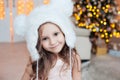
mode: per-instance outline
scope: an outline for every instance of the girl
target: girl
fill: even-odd
[[[70,75],[69,77],[70,71],[70,66],[69,57],[70,59],[69,52],[69,48],[66,44],[64,35],[62,31],[61,30],[58,25],[55,24],[50,22],[46,22],[46,23],[41,24],[38,30],[38,35],[39,35],[36,47],[38,51],[38,52],[41,57],[39,60],[39,65],[38,69],[39,68],[38,72],[39,80],[70,80]],[[72,51],[72,77],[73,79],[71,80],[81,80],[81,74],[80,76],[81,69],[80,58],[78,54],[76,52],[74,48]],[[36,76],[36,66],[37,62],[34,62],[28,65],[24,75],[22,79],[23,80],[35,80]],[[32,70],[33,68],[33,72]]]
[[[75,48],[74,50],[74,46],[76,39],[75,33],[73,29],[74,26],[70,19],[70,17],[72,14],[73,9],[72,11],[73,6],[71,0],[51,0],[51,3],[47,5],[43,5],[40,7],[36,7],[28,16],[22,15],[16,17],[14,24],[15,29],[14,27],[16,33],[20,35],[25,37],[27,43],[27,47],[30,53],[30,57],[31,56],[27,66],[24,74],[22,78],[22,80],[81,80],[81,64],[79,55],[77,54]],[[67,8],[62,8],[65,6]]]

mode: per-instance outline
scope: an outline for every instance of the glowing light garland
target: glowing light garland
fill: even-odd
[[[18,0],[17,3],[17,14],[19,15],[20,14],[24,14],[28,15],[33,9],[34,8],[34,4],[33,0]]]
[[[11,0],[9,0],[9,9],[10,21],[10,41],[13,42],[14,42],[14,35],[13,22],[13,1]]]
[[[0,0],[0,18],[2,21],[5,17],[5,5],[4,0]]]
[[[75,9],[73,10],[75,10],[73,14],[74,18],[75,18],[75,22],[76,26],[81,27],[79,28],[84,28],[88,29],[92,32],[100,34],[101,38],[105,40],[106,44],[107,43],[109,42],[109,38],[114,37],[112,36],[119,37],[120,39],[120,23],[115,17],[116,15],[117,17],[119,13],[120,15],[120,10],[119,10],[115,1],[113,0],[93,0],[95,1],[87,0],[79,0],[79,1],[75,3],[74,7]]]

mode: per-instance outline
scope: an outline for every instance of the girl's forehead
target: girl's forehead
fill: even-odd
[[[43,33],[48,34],[51,32],[57,31],[61,31],[59,27],[59,26],[56,25],[52,23],[46,23],[42,25],[41,25],[39,29],[39,33],[41,34],[45,34]]]

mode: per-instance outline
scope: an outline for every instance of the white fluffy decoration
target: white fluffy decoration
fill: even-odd
[[[27,36],[25,36],[26,40],[28,49],[31,55],[33,61],[35,61],[40,57],[36,49],[36,46],[38,38],[38,32],[37,32],[40,25],[46,22],[51,22],[57,24],[63,32],[64,33],[66,42],[69,47],[74,48],[75,43],[76,39],[75,32],[73,30],[74,25],[73,24],[70,19],[70,17],[72,14],[73,8],[73,4],[71,0],[51,0],[49,4],[47,5],[42,5],[38,7],[37,7],[25,18],[26,17],[22,17],[18,16],[15,20],[15,25],[13,25],[17,28],[15,29],[17,33],[24,33],[22,34]]]
[[[24,37],[27,30],[27,26],[26,17],[23,13],[22,15],[17,16],[14,21],[14,29],[15,33],[23,37]]]
[[[51,4],[49,5],[51,5],[55,8],[63,13],[67,16],[71,16],[73,11],[73,4],[72,0],[50,0]],[[53,10],[54,10],[54,9],[53,8]]]

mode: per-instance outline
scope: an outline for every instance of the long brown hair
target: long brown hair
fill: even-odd
[[[38,38],[38,39],[37,43],[36,48],[40,56],[39,63],[39,72],[38,70],[39,74],[38,72],[39,78],[39,80],[45,80],[49,80],[47,79],[48,77],[48,76],[50,69],[54,67],[56,60],[57,62],[57,58],[56,54],[46,51],[42,46],[40,42],[41,42],[40,39],[41,41],[40,37],[40,35]],[[66,44],[66,42],[63,48],[58,54],[58,56],[62,59],[65,64],[69,65],[70,64],[69,61],[69,55],[70,57],[69,52],[69,48]],[[34,62],[32,65],[32,67],[35,74],[36,72],[36,66],[37,62]],[[40,26],[40,27],[45,24],[45,23]],[[48,22],[46,23],[50,23],[52,22]],[[38,33],[38,35],[39,35],[41,34]],[[54,24],[53,22],[52,24]]]

